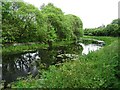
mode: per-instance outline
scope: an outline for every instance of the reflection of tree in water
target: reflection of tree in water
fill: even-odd
[[[15,70],[14,66],[15,67],[16,66],[14,60],[14,56],[10,57],[12,58],[5,56],[3,56],[3,60],[2,73],[2,79],[5,80],[4,87],[7,87],[7,84],[10,82],[15,80],[16,76],[15,74],[14,76]]]
[[[81,54],[82,52],[82,47],[79,45],[77,45],[73,43],[73,44],[66,45],[53,48],[57,51],[56,63],[55,61],[54,64],[55,64],[58,63],[56,64],[62,63],[66,60],[70,60],[74,58],[72,57],[75,57]]]
[[[56,48],[58,49],[60,54],[81,54],[82,50],[82,49],[80,45],[70,44],[68,45],[63,46]]]
[[[56,61],[57,51],[56,50],[44,49],[40,50],[39,49],[39,54],[41,58],[41,62],[45,67],[46,68],[50,67],[48,66],[52,64]]]
[[[38,71],[36,64],[36,62],[39,58],[40,59],[38,55],[38,52],[34,53],[29,53],[21,55],[22,54],[16,55],[18,54],[14,55],[11,55],[13,56],[9,55],[3,56],[3,67],[2,71],[3,69],[2,77],[3,75],[2,79],[5,80],[4,87],[7,87],[7,84],[13,81],[14,81],[19,77],[24,77],[28,75],[30,72],[33,76],[33,77],[37,75]]]

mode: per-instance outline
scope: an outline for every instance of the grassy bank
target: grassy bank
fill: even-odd
[[[3,47],[2,50],[2,54],[6,55],[4,54],[10,54],[22,53],[31,51],[35,51],[39,49],[43,49],[48,48],[48,44],[43,44],[33,43],[35,44],[28,45],[24,45],[12,46],[12,45],[7,47]],[[53,48],[55,46],[59,46],[69,44],[73,42],[74,41],[63,41],[59,42],[53,42]],[[11,53],[11,52],[12,52],[13,53]]]
[[[2,53],[5,54],[10,54],[22,53],[32,51],[34,51],[41,48],[47,48],[48,46],[49,45],[41,44],[34,44],[30,45],[25,45],[15,46],[3,47],[2,49]],[[13,53],[11,53],[11,52],[12,52]]]
[[[104,36],[84,36],[83,39],[87,39],[87,38],[100,40],[105,41],[106,45],[106,46],[110,45],[113,41],[118,40],[118,37],[114,37],[106,36],[108,37]]]
[[[67,62],[62,65],[59,67],[58,67],[54,65],[49,68],[49,70],[43,72],[41,78],[33,79],[29,78],[26,80],[21,80],[17,82],[13,83],[12,87],[15,88],[68,88],[66,87],[75,88],[120,88],[120,78],[116,75],[119,75],[118,68],[118,62],[119,58],[118,51],[119,51],[118,46],[119,45],[117,40],[113,41],[112,43],[112,41],[105,47],[96,52],[93,52],[85,56],[80,57],[79,60]],[[102,37],[98,39],[105,40],[109,40],[105,37]],[[89,36],[85,37],[86,38]],[[93,38],[95,38],[94,36]]]

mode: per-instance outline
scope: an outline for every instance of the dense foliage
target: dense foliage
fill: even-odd
[[[67,61],[63,63],[59,63],[59,65],[51,65],[47,70],[43,69],[39,70],[40,71],[38,75],[38,77],[33,78],[29,75],[26,79],[22,80],[21,79],[17,81],[12,83],[12,88],[69,88],[120,88],[120,81],[119,83],[120,77],[120,67],[118,63],[119,57],[118,52],[120,52],[120,49],[118,49],[118,43],[116,39],[118,38],[114,37],[97,37],[100,36],[119,36],[120,34],[120,30],[119,32],[120,27],[118,24],[120,23],[118,19],[113,20],[112,23],[111,23],[106,26],[102,26],[97,28],[89,29],[85,29],[83,33],[83,24],[80,18],[76,16],[71,14],[65,15],[61,9],[56,7],[51,3],[47,5],[42,5],[40,9],[37,8],[30,4],[29,4],[22,2],[2,2],[2,41],[3,45],[12,44],[20,44],[20,46],[14,46],[4,47],[2,48],[2,52],[12,53],[16,52],[17,53],[22,53],[31,50],[36,50],[42,48],[47,48],[51,45],[54,46],[61,45],[65,45],[69,43],[73,43],[73,41],[76,41],[80,39],[83,35],[83,34],[88,35],[95,35],[92,38],[106,41],[106,46],[105,46],[98,51],[96,52],[92,52],[87,55],[79,56],[81,58],[78,58],[74,61]],[[84,36],[84,38],[91,38],[91,36]],[[51,62],[49,58],[47,62]],[[72,50],[73,49],[68,47],[68,49]]]
[[[86,28],[84,31],[85,35],[99,36],[120,36],[120,27],[119,22],[120,24],[120,19],[116,19],[112,21],[113,22],[109,24],[105,27],[104,25],[100,27],[96,28]]]
[[[22,88],[22,87],[26,88],[30,87],[29,88],[66,88],[70,87],[68,88],[120,88],[119,77],[118,77],[120,73],[119,74],[118,65],[119,56],[118,53],[118,41],[116,41],[109,45],[108,45],[104,48],[96,52],[93,52],[89,54],[86,56],[81,56],[79,59],[79,60],[68,62],[65,63],[59,67],[58,67],[54,65],[49,68],[49,70],[43,72],[41,78],[42,79],[34,79],[29,78],[26,80],[21,80],[13,84],[13,87],[18,88]],[[104,36],[103,38],[105,41],[105,39],[107,40]],[[112,47],[112,51],[111,49]]]
[[[42,5],[40,9],[40,10],[32,5],[22,2],[2,2],[2,28],[3,44],[10,43],[8,44],[15,43],[20,43],[35,42],[39,42],[44,43],[53,42],[61,40],[75,40],[80,38],[83,34],[82,25],[82,21],[77,16],[73,15],[64,15],[64,14],[61,9],[56,7],[52,4],[50,3],[47,5]]]

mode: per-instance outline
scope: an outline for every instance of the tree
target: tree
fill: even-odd
[[[13,43],[17,42],[18,43],[37,42],[46,43],[50,46],[52,45],[52,41],[53,42],[64,40],[69,40],[78,39],[83,35],[82,22],[79,17],[78,17],[74,15],[64,15],[64,14],[61,9],[56,7],[51,3],[50,3],[47,5],[42,4],[40,11],[39,9],[34,7],[33,5],[22,2],[3,2],[2,5],[2,20],[3,26],[2,24],[3,36],[3,43]]]
[[[71,28],[71,29],[74,35],[74,38],[75,36],[77,40],[78,39],[83,36],[83,24],[79,17],[78,17],[74,15],[73,15],[70,14],[65,16],[70,19],[69,20],[69,21],[71,25],[70,24]]]
[[[47,31],[46,37],[48,41],[48,42],[53,41],[55,41],[60,38],[60,33],[62,30],[62,18],[64,15],[61,9],[55,7],[53,4],[49,3],[49,4],[42,8],[41,12],[43,13],[46,19],[46,23]]]
[[[33,6],[33,5],[22,2],[3,2],[2,5],[3,6],[2,11],[2,20],[3,26],[2,24],[3,36],[3,43],[4,43],[8,42],[6,43],[21,42],[31,42],[39,40],[40,41],[38,38],[38,36],[42,35],[43,37],[45,32],[41,30],[44,30],[44,19],[42,15],[38,9]],[[44,39],[40,40],[43,41],[43,40]],[[37,35],[38,34],[40,35]]]

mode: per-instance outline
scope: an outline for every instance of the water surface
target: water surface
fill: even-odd
[[[87,44],[87,45],[82,43],[78,43],[83,47],[82,55],[86,55],[91,52],[94,51],[98,50],[103,47],[97,44]]]

